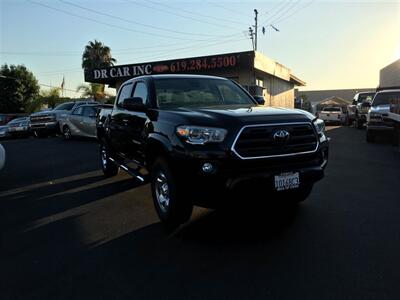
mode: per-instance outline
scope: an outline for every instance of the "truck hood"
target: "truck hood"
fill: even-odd
[[[247,108],[234,106],[220,106],[216,107],[196,108],[187,107],[175,109],[169,112],[179,116],[195,125],[212,125],[219,126],[230,123],[251,124],[294,122],[309,122],[316,118],[312,114],[302,110],[270,107],[264,107],[260,106]]]

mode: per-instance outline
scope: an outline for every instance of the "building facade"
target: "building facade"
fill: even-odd
[[[377,89],[395,89],[393,88],[399,89],[400,87],[400,59],[398,59],[398,60],[380,70],[380,75],[379,88]]]
[[[291,73],[291,70],[256,51],[249,51],[247,52],[241,52],[207,56],[187,58],[154,62],[149,62],[85,70],[85,82],[108,84],[111,87],[118,89],[124,81],[138,76],[160,74],[194,74],[211,75],[223,77],[231,79],[237,82],[249,91],[252,95],[263,96],[267,106],[294,107],[294,86],[303,86],[306,84]]]

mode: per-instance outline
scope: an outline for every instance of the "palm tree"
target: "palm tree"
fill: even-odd
[[[97,68],[113,66],[116,61],[111,54],[111,49],[107,46],[106,46],[100,41],[95,40],[93,41],[89,41],[84,50],[82,57],[82,68]]]
[[[104,85],[102,84],[95,83],[91,83],[88,85],[82,84],[77,87],[77,92],[81,92],[83,98],[84,97],[90,97],[96,100],[104,99],[107,95],[108,96],[104,91]]]

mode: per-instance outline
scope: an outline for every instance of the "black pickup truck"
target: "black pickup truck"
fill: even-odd
[[[115,176],[121,168],[143,182],[150,182],[155,208],[161,220],[171,226],[176,226],[188,220],[191,214],[193,206],[215,207],[229,205],[230,198],[240,186],[255,184],[265,193],[265,201],[275,195],[282,201],[303,201],[310,193],[314,183],[323,177],[328,158],[328,141],[324,134],[324,123],[307,112],[299,110],[265,107],[260,106],[241,86],[227,79],[209,76],[189,75],[157,75],[138,77],[127,81],[120,87],[113,109],[105,109],[100,111],[97,118],[97,134],[100,145],[100,161],[105,176]],[[241,200],[241,205],[251,205],[251,198]]]

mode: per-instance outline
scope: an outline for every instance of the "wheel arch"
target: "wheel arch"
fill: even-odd
[[[147,167],[150,167],[153,163],[157,157],[162,156],[168,160],[169,156],[169,154],[172,150],[172,146],[169,140],[165,137],[161,135],[157,134],[151,134],[148,139],[145,152],[146,154],[146,160],[145,162]]]

